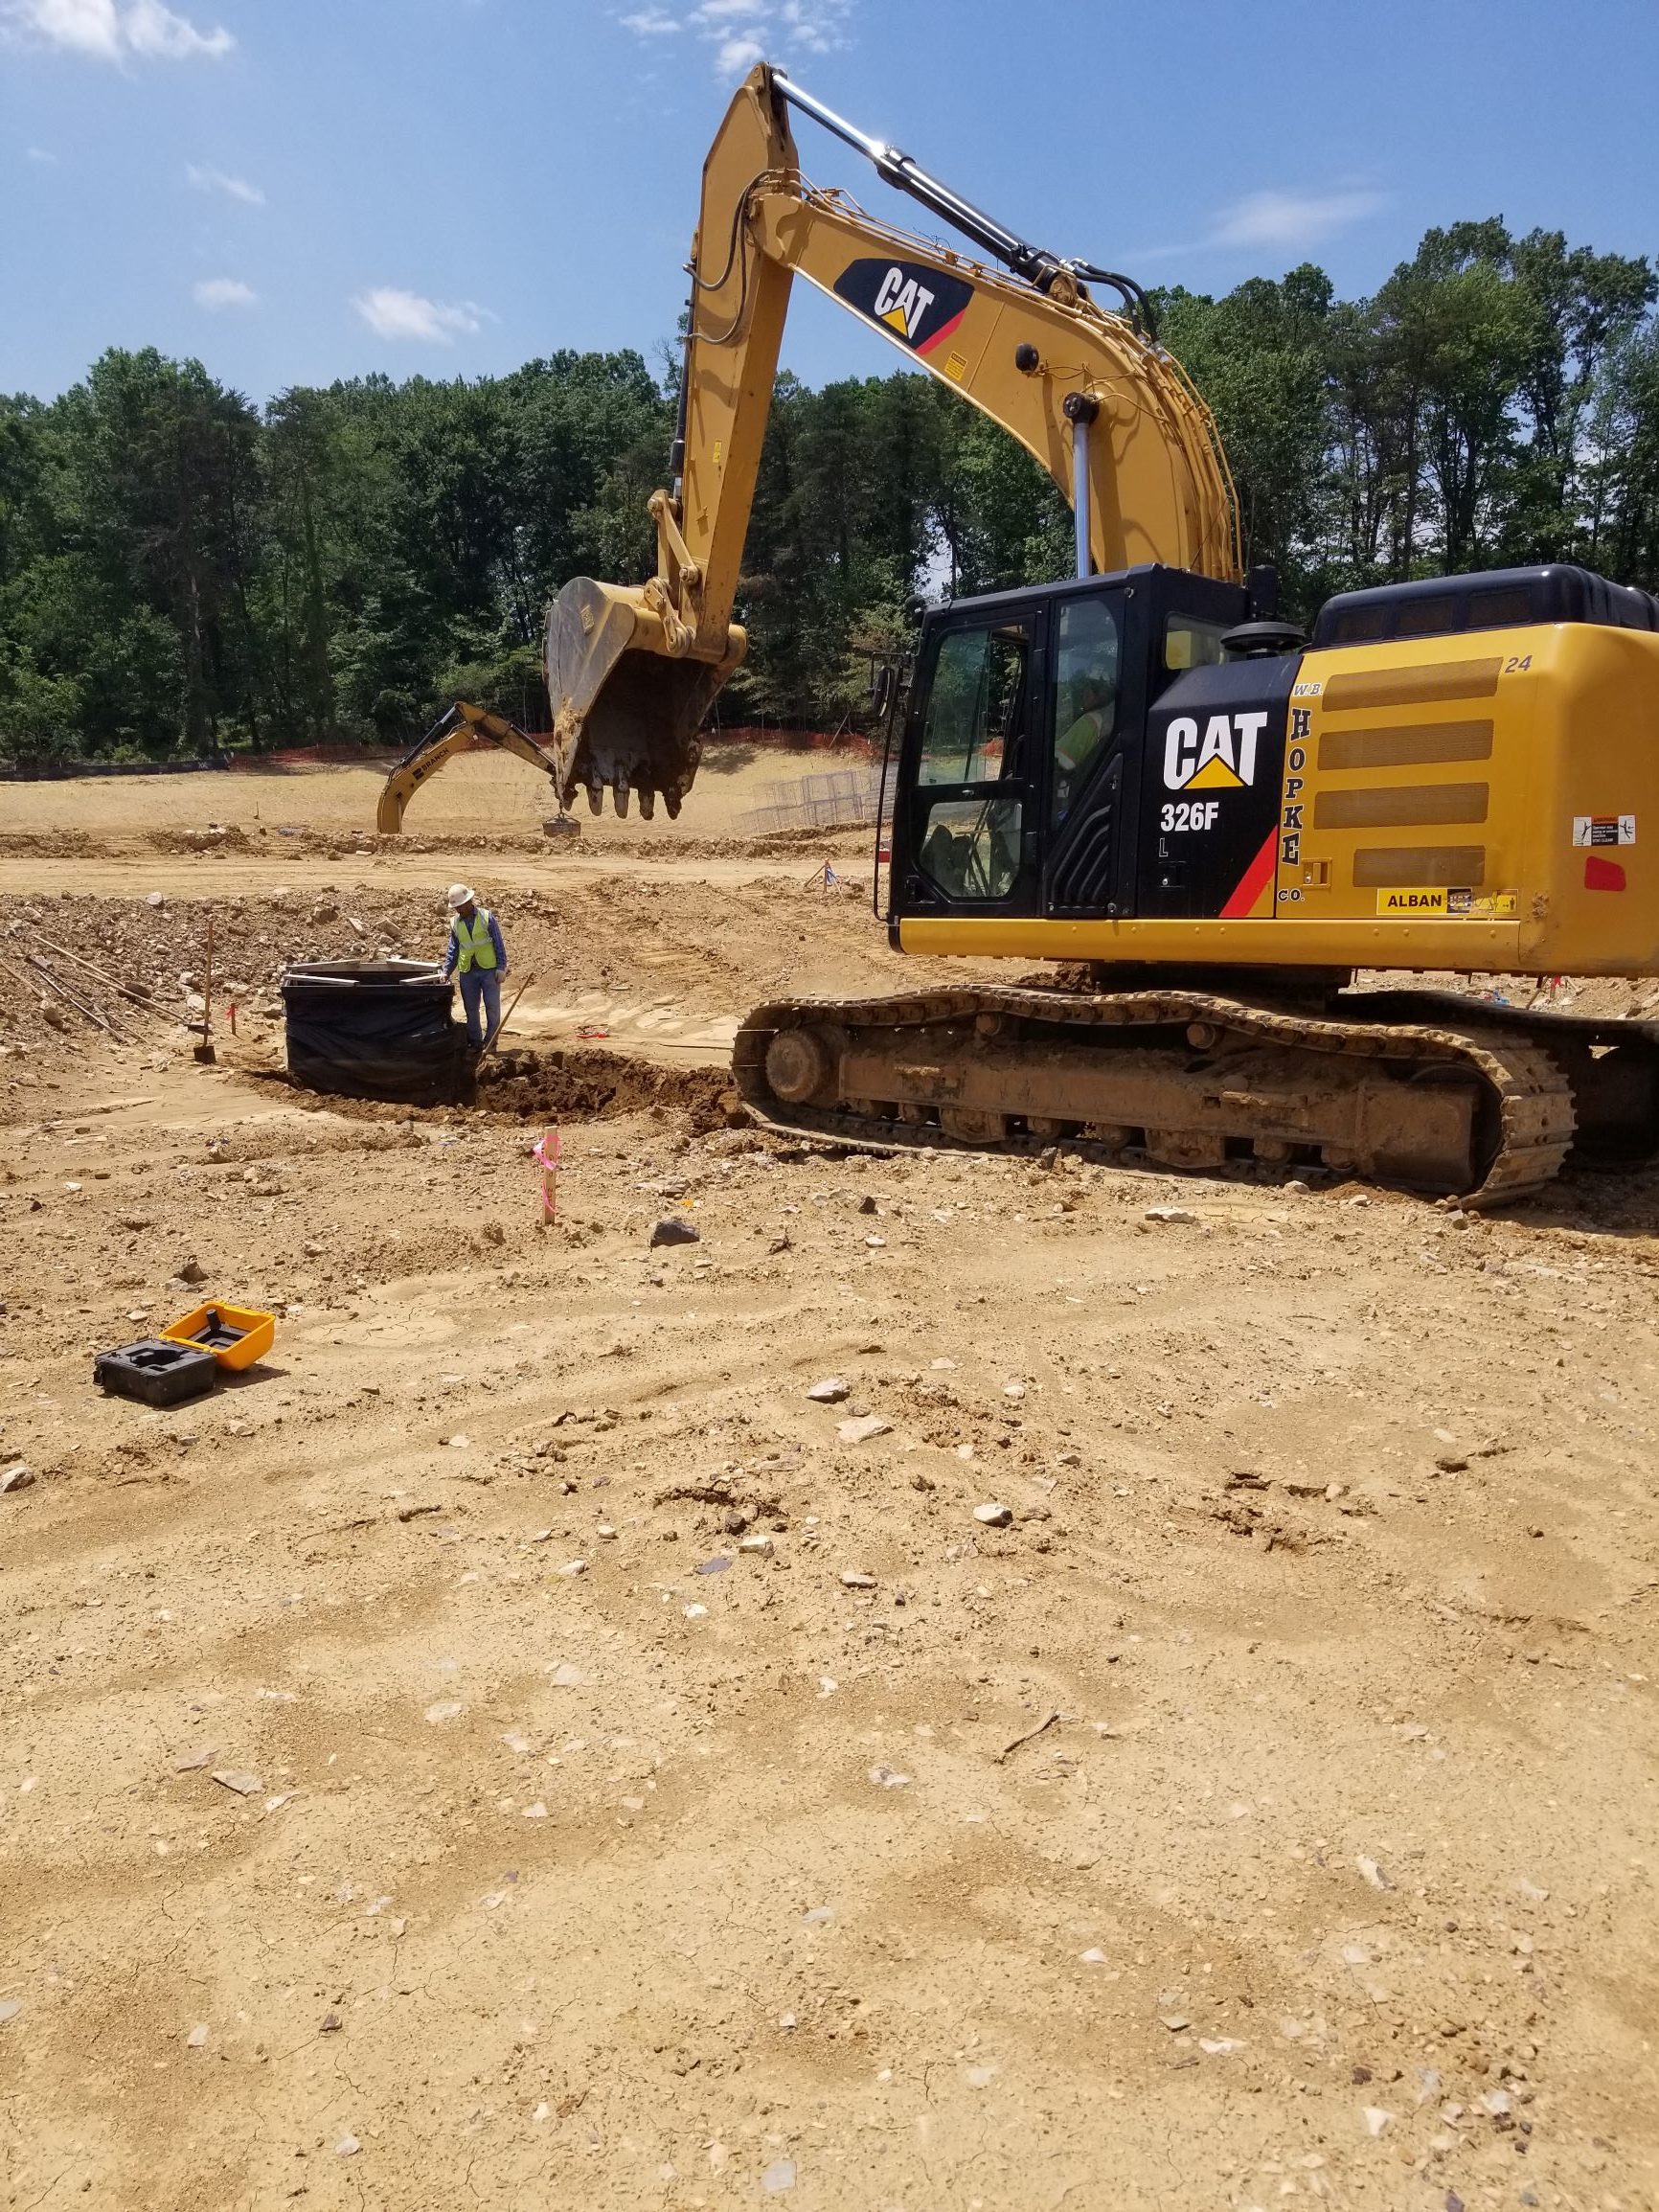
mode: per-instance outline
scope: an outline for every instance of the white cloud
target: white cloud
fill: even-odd
[[[617,18],[623,27],[644,40],[659,39],[686,32],[709,46],[716,73],[725,80],[739,77],[764,57],[786,65],[797,52],[823,56],[847,44],[845,30],[857,0],[701,0],[691,6],[648,0],[646,5]]]
[[[200,55],[218,59],[237,43],[231,34],[220,26],[204,34],[187,19],[162,5],[160,0],[130,0],[124,21],[126,39],[136,54],[170,58],[186,58]]]
[[[250,205],[262,207],[265,203],[265,194],[262,190],[244,179],[222,171],[210,166],[200,166],[187,163],[186,172],[190,184],[196,189],[206,192],[216,192]]]
[[[379,286],[354,297],[352,304],[368,327],[385,340],[451,345],[456,334],[476,334],[487,312],[473,303],[444,304],[398,287]]]
[[[841,0],[784,0],[780,17],[797,43],[814,54],[828,54],[844,44],[841,28],[848,11]]]
[[[753,38],[739,35],[725,39],[718,47],[716,68],[721,75],[735,77],[742,75],[765,57],[763,47]]]
[[[196,304],[209,311],[218,311],[233,308],[248,308],[257,304],[258,295],[249,285],[239,280],[228,278],[218,278],[197,282],[193,289]]]
[[[1222,213],[1202,243],[1211,246],[1279,252],[1306,251],[1330,236],[1378,211],[1385,203],[1384,194],[1355,187],[1337,189],[1317,194],[1268,190],[1247,194]]]
[[[102,58],[119,59],[122,52],[122,25],[113,0],[8,0],[4,12],[6,23],[50,43]]]
[[[26,148],[25,158],[32,163],[40,165],[58,166],[59,158],[55,152],[37,146],[32,145]]]
[[[148,58],[223,57],[236,44],[231,33],[219,26],[205,32],[157,0],[0,0],[0,23],[14,35],[118,64],[131,56]]]

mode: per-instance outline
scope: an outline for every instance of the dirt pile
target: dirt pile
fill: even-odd
[[[503,1053],[483,1067],[477,1088],[478,1108],[545,1125],[580,1120],[595,1120],[643,1111],[683,1113],[693,1134],[749,1121],[726,1070],[716,1067],[662,1068],[633,1056],[591,1048]]]
[[[387,955],[437,959],[448,930],[440,896],[342,879],[335,883],[201,900],[159,891],[136,900],[82,897],[0,899],[0,1046],[15,1078],[72,1058],[74,1048],[106,1034],[74,1000],[82,998],[125,1038],[176,1044],[181,1023],[202,1018],[210,912],[214,929],[214,996],[221,1041],[235,1002],[241,1033],[252,1043],[274,1040],[282,973],[295,960]],[[745,1009],[796,975],[818,976],[833,966],[883,980],[897,968],[856,901],[798,884],[782,901],[776,885],[658,882],[648,873],[602,881],[578,878],[547,893],[529,886],[496,895],[481,870],[481,888],[501,919],[518,980],[534,976],[542,992],[657,1000]],[[121,994],[116,984],[143,996],[143,1006]]]

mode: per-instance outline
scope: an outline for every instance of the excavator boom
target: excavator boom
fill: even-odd
[[[1075,506],[1080,574],[1157,560],[1228,582],[1240,574],[1236,499],[1212,416],[1178,366],[1157,344],[1142,295],[1125,279],[1059,260],[1029,245],[920,170],[905,154],[866,137],[763,63],[739,88],[704,165],[671,488],[649,501],[658,535],[658,573],[640,587],[573,579],[550,609],[545,652],[558,785],[565,803],[582,786],[596,812],[608,787],[621,812],[636,790],[648,817],[659,795],[675,815],[698,765],[697,729],[708,707],[743,657],[747,639],[733,623],[742,555],[792,281],[802,275],[1017,438]],[[786,111],[792,103],[869,156],[881,175],[1007,265],[994,270],[955,248],[896,229],[802,178]],[[1107,312],[1089,294],[1090,282],[1117,289],[1129,312]]]

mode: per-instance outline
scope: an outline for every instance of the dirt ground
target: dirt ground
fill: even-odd
[[[281,851],[284,842],[373,831],[385,770],[379,766],[281,769],[273,765],[234,771],[0,785],[0,845],[19,836],[84,833],[127,850],[182,828],[216,825]],[[648,826],[635,812],[620,820],[610,808],[596,817],[580,794],[574,809],[583,844],[666,850],[741,832],[745,814],[766,803],[770,787],[847,764],[848,756],[711,744],[680,817],[671,821],[662,810]],[[453,760],[409,804],[404,824],[408,839],[476,837],[541,842],[541,824],[557,810],[548,779],[509,755],[482,750]]]
[[[1658,1176],[1568,1176],[1544,1201],[1481,1220],[1386,1192],[918,1152],[895,1160],[729,1126],[722,1059],[743,1008],[779,990],[887,989],[908,975],[868,912],[859,844],[563,855],[511,843],[332,851],[352,814],[326,775],[284,790],[284,850],[192,849],[228,778],[135,832],[123,785],[0,795],[0,2203],[20,2207],[730,2207],[776,2200],[807,2212],[1026,2212],[1026,2207],[1651,2207],[1659,2199],[1654,1883]],[[439,949],[443,884],[468,868],[501,909],[524,998],[508,1074],[469,1114],[319,1102],[282,1083],[275,975],[294,953]],[[212,1294],[279,1312],[272,1356],[206,1400],[162,1414],[95,1391],[90,1359]],[[219,1065],[190,1057],[212,906]],[[532,1144],[553,1118],[563,1137],[558,1223],[544,1228]],[[20,963],[52,961],[114,1036]],[[155,1000],[150,1013],[71,966],[58,946]],[[700,1239],[653,1250],[651,1223],[673,1216]]]

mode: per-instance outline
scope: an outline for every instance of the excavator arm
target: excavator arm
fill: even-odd
[[[483,744],[498,746],[557,781],[557,762],[541,744],[504,718],[466,702],[457,702],[390,771],[378,801],[376,827],[379,835],[401,834],[405,810],[414,793],[458,754]]]
[[[641,587],[573,579],[551,607],[545,650],[559,789],[566,804],[580,784],[597,812],[608,785],[621,813],[636,789],[648,818],[659,793],[675,815],[699,762],[696,733],[708,706],[743,657],[747,639],[731,621],[789,295],[801,275],[1016,437],[1075,507],[1079,574],[1156,561],[1234,582],[1240,573],[1236,500],[1214,420],[1180,368],[1157,343],[1144,298],[1128,281],[1034,249],[929,176],[898,150],[871,141],[763,63],[739,88],[704,165],[671,489],[649,500],[658,534],[657,574]],[[880,174],[1007,265],[1001,270],[871,217],[841,193],[816,190],[802,178],[786,112],[792,103],[869,156]],[[1118,290],[1128,312],[1106,311],[1090,295],[1095,282]]]

